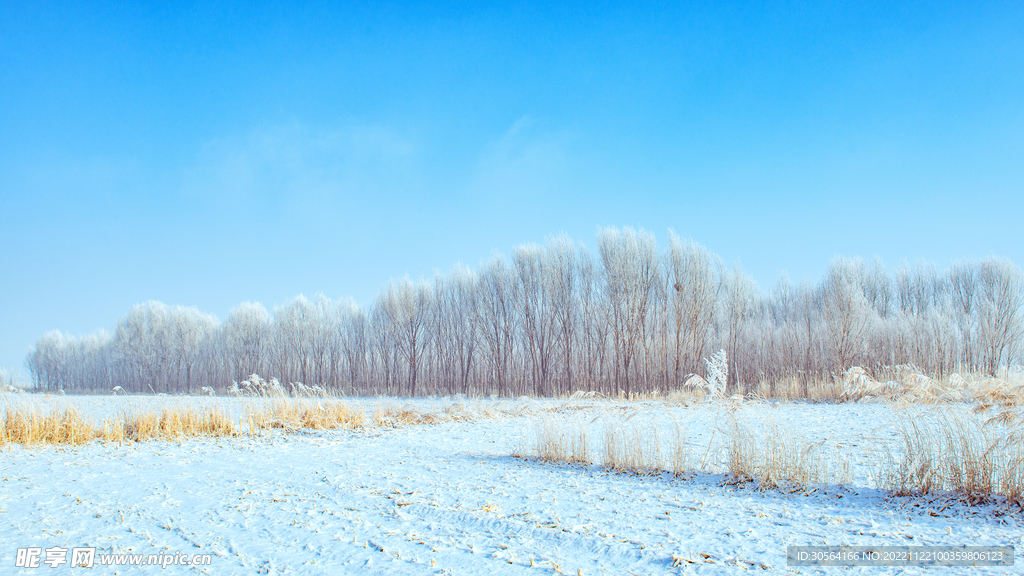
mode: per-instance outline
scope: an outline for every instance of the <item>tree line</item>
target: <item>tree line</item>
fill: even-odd
[[[804,383],[831,378],[855,364],[873,372],[908,363],[935,377],[955,372],[994,373],[1024,360],[1024,282],[1019,266],[999,258],[958,262],[941,274],[933,264],[903,265],[890,274],[879,260],[834,258],[821,282],[792,285],[784,276],[766,293],[737,265],[729,266],[703,246],[670,233],[667,247],[660,250],[652,233],[641,230],[607,228],[598,233],[596,255],[563,234],[542,245],[516,246],[509,259],[498,255],[473,270],[461,265],[428,281],[397,280],[386,284],[370,307],[361,308],[351,300],[299,296],[270,312],[257,302],[240,304],[222,322],[193,308],[150,302],[134,306],[111,331],[76,337],[55,331],[41,336],[26,359],[36,388],[51,391],[108,391],[117,385],[130,392],[196,393],[204,386],[223,389],[254,374],[313,385],[348,395],[557,395],[586,389],[612,395],[673,390],[693,374],[705,376],[703,359],[723,349],[728,360],[728,389],[794,377]]]

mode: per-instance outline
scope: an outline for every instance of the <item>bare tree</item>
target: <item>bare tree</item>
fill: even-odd
[[[960,366],[969,368],[975,364],[974,343],[973,336],[977,329],[978,316],[975,309],[977,299],[976,294],[977,288],[976,267],[974,263],[964,261],[960,261],[953,264],[948,272],[950,289],[952,314],[959,337],[960,351],[958,362]]]
[[[368,335],[369,329],[367,316],[352,300],[346,300],[339,303],[339,329],[341,333],[341,345],[345,364],[347,368],[348,386],[350,392],[354,393],[358,390],[365,391],[369,389],[369,339]]]
[[[669,276],[671,284],[671,299],[674,318],[674,351],[673,384],[678,387],[687,374],[697,372],[702,361],[705,357],[708,344],[714,328],[715,312],[722,285],[722,263],[702,246],[692,242],[682,242],[674,232],[670,231],[669,256]]]
[[[723,314],[725,321],[724,329],[726,344],[728,367],[728,381],[726,385],[730,387],[735,386],[746,375],[747,371],[741,369],[744,363],[750,359],[743,354],[742,346],[745,340],[752,313],[756,304],[757,286],[742,269],[739,264],[735,263],[727,274],[724,283],[725,297]]]
[[[549,242],[547,248],[548,261],[547,278],[551,300],[553,316],[556,323],[555,330],[556,344],[561,353],[561,363],[563,375],[562,386],[563,392],[572,392],[576,385],[573,368],[576,326],[579,322],[578,288],[579,278],[575,243],[566,235],[562,234]]]
[[[840,372],[848,368],[854,357],[864,349],[867,332],[873,318],[873,309],[864,294],[860,280],[863,276],[861,262],[839,258],[832,261],[823,287],[824,297],[824,321],[829,339],[830,347],[834,355],[836,371]]]
[[[266,309],[260,303],[245,302],[230,311],[222,330],[222,337],[227,358],[227,363],[231,380],[240,381],[255,373],[266,373],[264,367],[265,351],[271,319]]]
[[[511,384],[511,373],[515,335],[517,328],[517,316],[515,304],[515,285],[512,274],[502,258],[496,257],[481,271],[479,321],[484,341],[487,346],[491,368],[499,395],[508,394]]]
[[[397,348],[407,363],[408,394],[414,397],[417,393],[417,384],[422,356],[430,341],[430,334],[427,329],[433,303],[433,295],[430,285],[424,282],[414,284],[406,278],[396,284],[393,282],[388,285],[378,303],[395,331]]]
[[[522,245],[513,250],[514,275],[516,284],[515,299],[522,335],[533,393],[539,397],[550,393],[547,386],[551,363],[552,335],[555,319],[547,269],[546,256],[543,249],[535,245]]]
[[[167,306],[158,302],[151,301],[145,304],[134,306],[118,324],[114,338],[121,357],[134,377],[129,383],[128,389],[138,392],[170,389],[168,385],[172,347],[170,343],[170,312]]]
[[[643,230],[637,232],[627,227],[621,231],[611,228],[605,228],[599,232],[598,241],[605,281],[605,296],[613,337],[615,356],[615,392],[632,393],[631,367],[637,355],[648,317],[652,294],[658,278],[658,259],[653,235]]]
[[[1006,260],[990,257],[980,263],[977,274],[978,288],[977,322],[979,343],[983,346],[981,352],[984,359],[984,369],[990,374],[995,375],[999,366],[1004,363],[1008,366],[1022,335],[1024,324],[1022,306],[1024,306],[1024,284],[1020,268]]]

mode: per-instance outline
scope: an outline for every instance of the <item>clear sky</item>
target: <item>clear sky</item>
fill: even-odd
[[[999,255],[1024,264],[1024,3],[998,2],[601,3],[328,3],[201,3],[5,2],[0,5],[0,364],[27,375],[24,358],[37,337],[53,328],[79,335],[110,327],[134,304],[152,299],[199,308],[223,319],[234,305],[251,299],[272,308],[300,293],[351,297],[366,305],[390,277],[425,277],[563,232],[593,248],[600,225],[644,227],[665,243],[669,227],[743,267],[767,290],[784,269],[792,281],[818,280],[834,255],[881,257],[889,267],[926,258],[944,269],[951,260]]]

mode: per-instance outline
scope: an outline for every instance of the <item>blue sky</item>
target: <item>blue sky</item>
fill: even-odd
[[[192,306],[224,318],[232,306],[250,299],[271,308],[300,293],[351,297],[366,305],[390,277],[429,277],[460,262],[473,266],[493,253],[565,232],[592,248],[600,225],[648,228],[664,243],[669,227],[743,267],[767,290],[784,269],[793,281],[818,279],[834,255],[881,257],[889,267],[926,258],[944,268],[951,260],[997,255],[1024,263],[1024,3],[709,3],[447,4],[356,4],[138,3],[8,2],[0,7],[0,363],[27,375],[23,359],[37,336],[52,328],[79,334],[111,327],[132,304],[149,300]]]

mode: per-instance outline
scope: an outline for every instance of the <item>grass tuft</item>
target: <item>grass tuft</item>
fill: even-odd
[[[84,419],[78,411],[73,408],[65,408],[44,413],[31,407],[25,406],[12,407],[8,406],[5,410],[3,425],[3,444],[18,443],[25,445],[44,443],[63,445],[79,445],[90,441],[96,436],[92,424]]]
[[[222,437],[238,435],[233,419],[218,408],[179,407],[181,408],[166,408],[159,412],[152,411],[143,413],[124,414],[121,423],[122,433],[118,434],[111,432],[110,436],[120,436],[121,440],[129,440],[139,442],[153,440],[173,440],[185,437]]]
[[[662,433],[655,422],[635,418],[635,415],[621,419],[606,419],[596,418],[590,421],[569,417],[548,415],[535,422],[534,444],[519,447],[513,455],[519,457],[532,457],[549,462],[589,464],[599,464],[613,471],[636,474],[647,474],[667,472],[677,475],[687,473],[687,444],[682,426],[673,421],[673,428],[667,436]],[[600,438],[600,443],[594,444],[593,437]],[[666,445],[661,444],[663,438],[667,441]]]
[[[728,466],[730,474],[738,481],[755,481],[761,488],[802,489],[815,484],[848,484],[852,482],[852,474],[850,462],[837,452],[824,440],[810,443],[793,433],[785,430],[769,418],[758,434],[733,418],[730,423],[731,432],[728,454]]]
[[[1010,503],[1021,504],[1024,497],[1024,428],[1017,413],[1004,412],[989,419],[982,415],[949,411],[926,418],[916,411],[905,413],[900,422],[901,444],[898,456],[888,451],[878,475],[880,487],[901,495],[925,494],[938,490],[952,491],[970,503],[981,502],[996,497],[1003,497]]]

